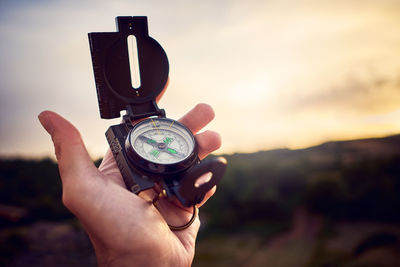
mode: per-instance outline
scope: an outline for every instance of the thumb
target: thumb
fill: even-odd
[[[49,111],[43,111],[38,117],[40,122],[47,132],[50,134],[54,144],[56,157],[58,161],[60,174],[64,187],[67,183],[71,182],[76,185],[84,182],[84,178],[87,179],[92,176],[93,172],[97,171],[85,147],[79,132],[71,123],[56,113]]]

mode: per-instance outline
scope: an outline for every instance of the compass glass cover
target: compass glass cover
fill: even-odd
[[[168,119],[152,118],[141,122],[133,129],[130,135],[130,144],[136,153],[146,160],[159,164],[174,164],[185,160],[193,151],[195,142],[193,136],[189,130],[176,121]]]

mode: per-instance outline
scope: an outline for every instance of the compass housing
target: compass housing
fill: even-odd
[[[153,119],[146,119],[135,125],[133,129],[131,129],[126,139],[125,144],[125,150],[131,164],[143,171],[151,173],[155,175],[163,175],[161,176],[175,175],[184,171],[198,161],[198,145],[193,135],[189,129],[182,124],[174,120],[166,118],[155,118]],[[134,140],[132,140],[132,137],[135,132],[146,124],[151,124],[155,122],[153,121],[176,125],[185,132],[185,133],[190,139],[191,144],[188,144],[188,148],[189,150],[181,160],[170,163],[157,162],[156,160],[150,160],[140,155],[132,142],[136,141],[138,137]],[[180,135],[177,131],[175,134]]]

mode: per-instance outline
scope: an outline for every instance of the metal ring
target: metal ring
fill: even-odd
[[[193,207],[193,211],[191,219],[185,224],[180,226],[173,226],[167,223],[169,227],[172,231],[179,231],[184,230],[189,227],[190,227],[196,218],[198,214],[198,210],[194,204]],[[166,197],[166,193],[164,189],[162,192],[161,192],[153,199],[152,203],[157,209],[156,202],[159,200]]]
[[[198,210],[194,204],[193,207],[193,211],[191,219],[185,224],[181,226],[173,226],[168,224],[169,228],[173,231],[179,231],[183,230],[187,228],[193,223],[197,216],[198,212]]]

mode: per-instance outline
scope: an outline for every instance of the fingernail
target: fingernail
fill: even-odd
[[[41,112],[38,116],[38,118],[40,122],[47,132],[51,135],[52,135],[54,128],[54,127],[49,117],[48,113],[44,111],[45,112]]]

